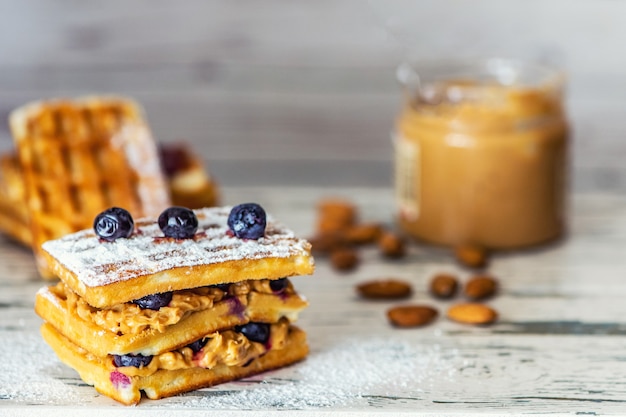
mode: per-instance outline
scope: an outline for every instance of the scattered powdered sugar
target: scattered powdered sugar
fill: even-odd
[[[60,377],[69,369],[60,363],[51,350],[45,344],[38,332],[0,332],[0,337],[4,342],[0,344],[0,355],[3,359],[0,363],[0,399],[11,400],[16,403],[41,404],[56,404],[60,401],[79,404],[81,397],[75,386],[70,385]]]
[[[190,398],[183,402],[177,401],[168,404],[196,408],[231,410],[235,409],[266,410],[310,409],[331,407],[338,408],[352,408],[364,405],[373,398],[383,397],[396,398],[401,397],[417,399],[433,388],[430,381],[441,381],[447,376],[453,380],[459,365],[459,356],[457,350],[446,350],[435,344],[421,345],[398,339],[351,339],[323,351],[311,353],[305,361],[297,365],[260,376],[259,383],[255,385],[240,383],[229,384],[230,388],[237,384],[236,388],[227,391],[218,387],[189,394]]]
[[[131,237],[118,239],[113,242],[101,242],[92,230],[85,230],[54,240],[46,242],[41,247],[66,268],[75,274],[81,282],[90,287],[105,285],[145,275],[166,271],[175,267],[191,267],[245,259],[282,258],[294,256],[308,256],[310,246],[305,240],[296,238],[294,233],[268,216],[265,236],[257,240],[239,239],[228,234],[227,218],[231,207],[196,209],[199,225],[195,238],[178,240],[165,238],[156,221],[144,219],[136,221],[136,230]]]
[[[319,351],[314,351],[301,363],[245,379],[156,401],[143,400],[139,407],[154,408],[174,408],[216,410],[291,410],[335,408],[358,409],[373,401],[419,400],[438,390],[433,384],[454,383],[464,360],[456,349],[443,348],[433,343],[413,343],[397,338],[381,339],[353,338]],[[0,363],[0,400],[10,400],[13,404],[74,405],[97,402],[103,407],[117,404],[105,397],[97,396],[93,388],[82,383],[74,371],[60,362],[36,332],[0,332],[0,336],[8,342],[0,344],[0,353],[5,360]]]

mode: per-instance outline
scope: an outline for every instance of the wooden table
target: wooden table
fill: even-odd
[[[294,278],[294,286],[311,301],[298,323],[307,331],[312,352],[306,361],[285,369],[159,401],[146,400],[129,410],[84,385],[75,372],[59,362],[37,333],[41,320],[33,313],[33,299],[38,288],[45,284],[37,278],[30,252],[0,239],[0,357],[0,415],[129,415],[170,416],[205,415],[277,415],[385,415],[415,412],[428,415],[526,414],[552,415],[565,414],[605,415],[626,413],[626,307],[625,298],[626,197],[609,194],[580,193],[572,196],[570,234],[563,241],[536,250],[495,255],[487,270],[501,281],[501,292],[488,303],[500,313],[499,322],[489,327],[475,327],[454,323],[444,318],[445,309],[455,301],[443,302],[432,299],[425,290],[430,279],[437,272],[453,272],[465,281],[473,272],[457,266],[448,250],[411,243],[408,257],[398,261],[383,260],[374,248],[361,249],[362,262],[355,272],[341,275],[332,269],[326,259],[318,258],[315,276]],[[304,237],[312,234],[315,218],[314,204],[323,196],[343,196],[359,204],[362,219],[391,223],[394,214],[390,188],[265,187],[243,188],[224,188],[225,204],[256,200]],[[412,282],[415,291],[411,301],[433,305],[443,314],[434,324],[421,329],[401,330],[388,325],[384,312],[397,302],[370,302],[357,299],[353,287],[359,282],[380,277],[398,277]]]

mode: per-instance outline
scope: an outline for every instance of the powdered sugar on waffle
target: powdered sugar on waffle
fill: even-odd
[[[195,209],[199,224],[195,239],[175,239],[165,238],[157,223],[153,220],[143,219],[136,221],[136,230],[130,238],[107,242],[101,241],[90,228],[43,244],[42,248],[77,276],[81,282],[90,287],[101,286],[142,276],[162,272],[177,267],[193,267],[247,259],[254,260],[266,258],[285,258],[295,256],[308,256],[310,244],[303,239],[296,238],[293,232],[268,216],[265,236],[257,240],[247,240],[229,236],[227,222],[231,207]]]

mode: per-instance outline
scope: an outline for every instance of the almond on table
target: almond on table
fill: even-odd
[[[360,261],[357,251],[351,248],[340,248],[332,252],[330,256],[331,265],[336,269],[340,271],[349,271],[355,269],[358,265]]]
[[[405,255],[405,242],[399,235],[384,228],[380,223],[372,222],[359,222],[358,207],[349,201],[341,198],[324,198],[317,204],[317,217],[316,232],[312,239],[313,251],[317,254],[330,255],[331,263],[336,270],[347,271],[353,269],[359,261],[357,251],[361,246],[369,244],[377,244],[380,252],[385,258],[396,259]]]
[[[318,215],[317,230],[321,233],[331,232],[343,230],[355,224],[357,219],[357,210],[355,205],[348,201],[338,198],[326,198],[319,202],[318,207]]]
[[[347,246],[347,244],[341,232],[328,232],[324,233],[319,233],[308,240],[312,246],[312,252],[319,255],[327,255],[333,252],[335,250]]]
[[[385,231],[380,237],[378,241],[378,245],[381,252],[385,257],[390,258],[400,258],[404,256],[406,251],[405,246],[404,240],[397,234],[389,231]]]
[[[409,297],[412,293],[412,287],[408,282],[396,279],[387,279],[385,280],[374,280],[361,283],[356,288],[357,292],[361,297],[369,299],[400,299]]]
[[[429,291],[434,297],[442,299],[446,299],[451,298],[456,295],[458,288],[458,279],[452,274],[441,273],[434,276],[430,283]]]
[[[455,257],[459,263],[465,266],[472,268],[480,268],[486,266],[488,262],[488,251],[484,248],[477,245],[467,244],[457,246],[454,250]]]
[[[413,327],[418,327],[427,325],[434,321],[438,316],[438,312],[435,308],[425,305],[404,305],[402,306],[397,306],[392,308],[387,311],[387,317],[391,324],[397,327],[402,327],[406,328]]]
[[[347,228],[342,234],[345,240],[349,243],[359,245],[375,243],[377,241],[383,230],[381,225],[376,223],[364,223],[360,224],[357,224]]]
[[[451,306],[447,312],[447,317],[452,320],[457,322],[466,324],[483,325],[490,324],[496,321],[498,317],[497,311],[486,305],[477,303],[463,303]]]
[[[498,288],[498,284],[496,280],[492,277],[487,275],[476,275],[469,280],[466,284],[464,289],[464,293],[466,297],[472,300],[480,300],[488,298],[496,294]]]

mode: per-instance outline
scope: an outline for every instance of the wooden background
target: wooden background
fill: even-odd
[[[567,103],[574,130],[574,189],[626,190],[623,160],[626,154],[624,113],[626,109],[626,55],[624,51],[626,2],[610,0],[542,0],[415,1],[395,0],[239,1],[98,1],[0,1],[0,151],[12,147],[5,118],[14,107],[39,98],[99,93],[128,93],[143,103],[157,138],[162,141],[185,139],[197,146],[216,177],[225,185],[389,185],[391,176],[391,148],[388,135],[402,98],[393,74],[396,66],[409,57],[416,59],[501,56],[555,64],[568,71],[569,79]]]
[[[261,409],[264,415],[300,414],[323,415],[341,410],[346,415],[401,413],[419,410],[431,415],[516,413],[610,415],[625,414],[626,316],[623,249],[626,245],[626,57],[626,1],[610,0],[387,0],[127,1],[85,2],[77,0],[0,1],[0,152],[13,147],[5,120],[11,109],[35,99],[98,93],[120,93],[136,97],[144,106],[159,141],[188,140],[197,148],[224,189],[226,202],[258,201],[305,237],[313,232],[315,203],[327,193],[350,193],[368,220],[392,222],[390,133],[402,96],[394,77],[395,67],[406,59],[502,56],[559,65],[569,76],[567,104],[573,129],[571,237],[541,250],[496,256],[489,270],[502,280],[502,291],[493,302],[502,319],[490,328],[467,328],[442,319],[425,330],[403,333],[389,327],[383,316],[389,303],[373,304],[356,301],[353,286],[361,280],[390,276],[411,280],[417,290],[413,300],[427,301],[426,286],[433,273],[443,270],[458,271],[448,251],[412,245],[410,255],[397,263],[385,262],[371,250],[355,274],[338,274],[321,258],[314,279],[302,278],[296,285],[312,302],[301,320],[311,339],[312,356],[301,365],[245,382],[225,385],[134,408],[136,415],[239,415],[238,408]],[[83,415],[86,409],[100,415],[126,415],[128,410],[97,395],[56,360],[38,335],[39,318],[33,312],[33,296],[42,283],[36,274],[31,254],[1,238],[0,243],[0,340],[0,415]],[[379,352],[383,377],[363,380],[350,371],[370,368],[372,351]],[[265,392],[281,394],[259,405],[256,401]],[[359,383],[335,380],[346,372]],[[418,372],[396,372],[404,364]]]

